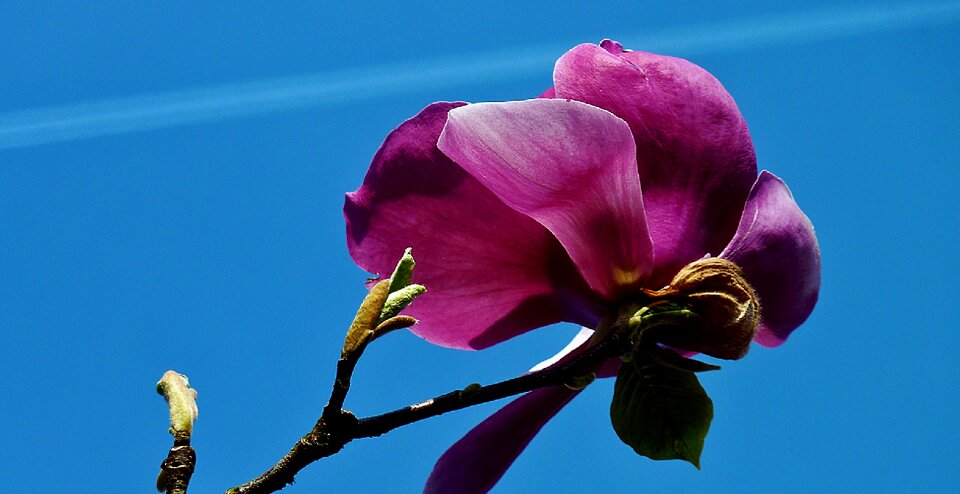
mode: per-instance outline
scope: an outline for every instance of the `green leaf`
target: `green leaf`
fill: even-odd
[[[663,365],[657,362],[646,353],[638,352],[631,361],[622,364],[616,381],[611,409],[611,417],[614,429],[622,441],[631,447],[639,454],[655,460],[681,459],[689,462],[698,468],[703,445],[713,416],[713,405],[694,373]]]
[[[397,315],[410,304],[419,296],[426,292],[426,288],[422,285],[416,284],[411,284],[389,294],[382,308],[380,319],[381,322]]]
[[[412,280],[412,273],[415,266],[415,262],[412,253],[412,248],[407,247],[390,278],[390,284],[389,293],[393,293],[409,285]]]

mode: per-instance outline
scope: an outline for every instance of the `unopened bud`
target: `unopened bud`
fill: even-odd
[[[575,391],[582,390],[595,381],[596,377],[596,373],[591,372],[583,375],[575,376],[570,377],[564,384],[568,389]]]
[[[196,404],[197,391],[191,388],[187,377],[172,370],[168,370],[162,377],[156,387],[158,393],[162,395],[168,404],[170,417],[170,433],[176,437],[182,437],[189,438],[192,432],[193,424],[198,415],[198,408]]]
[[[382,280],[372,288],[363,301],[347,333],[342,351],[342,356],[346,356],[365,346],[380,320],[381,312],[388,296],[390,280]]]

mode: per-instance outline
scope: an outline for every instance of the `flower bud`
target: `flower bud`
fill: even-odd
[[[168,404],[170,416],[170,433],[176,437],[182,437],[189,438],[192,432],[193,424],[198,416],[198,408],[196,403],[197,391],[191,388],[187,377],[173,370],[168,370],[162,377],[156,387],[158,393],[162,395]]]

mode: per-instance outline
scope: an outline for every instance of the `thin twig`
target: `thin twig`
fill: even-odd
[[[475,386],[451,392],[423,402],[379,415],[358,420],[353,438],[376,437],[400,427],[431,417],[531,391],[543,387],[566,384],[575,377],[594,371],[598,365],[610,358],[623,354],[629,347],[625,340],[618,335],[613,335],[573,358],[566,364],[530,373],[504,381],[484,386]]]
[[[330,420],[340,414],[345,400],[351,384],[352,375],[359,359],[360,352],[355,352],[339,359],[335,378],[330,397],[323,410],[322,417]]]
[[[619,334],[615,333],[563,364],[486,386],[472,385],[464,389],[451,392],[423,402],[379,415],[359,420],[341,407],[349,386],[349,380],[358,358],[345,357],[340,360],[330,402],[311,432],[302,437],[284,457],[269,470],[254,480],[228,490],[226,494],[262,494],[275,492],[294,482],[295,475],[310,463],[337,453],[348,443],[354,439],[379,436],[402,426],[445,413],[554,385],[562,385],[582,375],[592,372],[609,359],[623,354],[630,349],[630,342]]]
[[[184,440],[175,440],[174,445],[169,451],[167,458],[161,463],[161,471],[157,483],[158,490],[170,494],[185,494],[194,470],[196,462],[196,453],[189,443],[189,436]]]

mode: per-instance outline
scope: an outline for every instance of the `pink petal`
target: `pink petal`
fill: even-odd
[[[761,307],[761,324],[755,340],[764,346],[773,347],[781,345],[795,329],[807,319],[817,301],[821,280],[820,252],[812,224],[796,204],[789,190],[782,180],[767,171],[762,171],[748,198],[737,232],[720,256],[736,263],[741,267],[747,280],[757,292]]]
[[[707,254],[719,252],[735,231],[739,213],[756,175],[755,155],[746,124],[732,98],[716,79],[701,68],[685,60],[641,52],[623,52],[620,44],[607,40],[600,46],[586,44],[575,47],[557,61],[554,76],[556,97],[579,100],[608,110],[628,122],[636,141],[639,171],[648,226],[655,250],[655,272],[651,286],[665,283],[683,266]]]
[[[435,144],[450,110],[464,103],[438,103],[428,107],[391,133],[375,157],[361,188],[347,195],[344,209],[349,252],[358,265],[371,272],[389,276],[405,247],[411,246],[417,261],[415,280],[429,289],[406,312],[421,320],[412,330],[433,343],[456,348],[483,348],[541,326],[565,320],[594,325],[597,308],[590,304],[593,296],[558,241],[540,224],[506,206],[481,184],[441,153]]]
[[[479,494],[488,492],[503,475],[516,458],[548,421],[552,418],[578,393],[563,386],[554,386],[535,390],[513,401],[477,426],[445,452],[435,465],[424,490],[424,494]]]
[[[560,242],[592,289],[612,301],[647,277],[652,263],[652,248],[646,226],[639,179],[636,172],[635,149],[627,124],[607,111],[578,102],[553,99],[536,99],[518,102],[474,104],[452,110],[438,144],[441,150],[487,187],[511,208],[534,219],[551,231]]]

